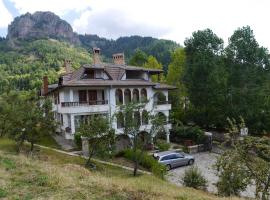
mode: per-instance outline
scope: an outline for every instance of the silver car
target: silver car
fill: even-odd
[[[193,156],[185,153],[183,152],[176,152],[170,151],[166,151],[164,152],[154,153],[153,156],[158,162],[166,166],[167,170],[169,170],[173,168],[185,165],[191,165],[193,164],[195,160]]]

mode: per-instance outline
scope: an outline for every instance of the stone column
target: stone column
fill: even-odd
[[[88,139],[85,137],[80,138],[82,139],[82,151],[84,156],[89,156],[89,146]]]
[[[73,93],[73,89],[70,89],[70,95],[69,93],[70,99],[69,97],[71,103],[72,102],[74,101]]]
[[[71,130],[71,133],[74,134],[75,132],[75,117],[72,113],[70,116],[71,122],[71,128],[70,126]]]
[[[167,143],[170,143],[170,134],[169,130],[166,130],[166,139]]]

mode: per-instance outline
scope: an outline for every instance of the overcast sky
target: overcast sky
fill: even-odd
[[[268,48],[270,47],[270,28],[268,27],[270,16],[270,0],[0,0],[0,35],[5,36],[7,32],[7,27],[14,18],[19,15],[28,12],[32,13],[36,11],[51,11],[58,15],[70,23],[75,31],[82,34],[87,33],[115,39],[121,36],[139,35],[144,36],[151,36],[159,38],[170,39],[182,44],[186,38],[191,36],[192,32],[201,29],[210,28],[220,37],[226,42],[235,29],[249,24],[254,31],[257,41],[262,45]]]

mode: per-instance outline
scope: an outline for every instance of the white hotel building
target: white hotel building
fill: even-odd
[[[171,125],[168,121],[171,104],[168,103],[168,90],[176,88],[165,84],[151,82],[151,75],[158,75],[163,72],[162,70],[145,68],[134,66],[129,66],[125,64],[124,58],[124,54],[113,54],[113,63],[102,63],[100,57],[100,49],[94,47],[93,52],[93,64],[88,64],[82,65],[77,71],[71,71],[71,61],[65,61],[65,65],[66,73],[59,77],[58,84],[48,85],[47,77],[44,78],[44,86],[42,90],[43,95],[51,97],[53,104],[53,110],[55,113],[55,118],[59,123],[58,131],[64,135],[66,139],[73,139],[75,133],[79,126],[81,121],[87,120],[87,118],[97,114],[107,115],[112,118],[116,112],[119,112],[118,105],[125,104],[131,101],[135,101],[139,102],[147,99],[145,110],[150,111],[154,114],[162,115],[167,123],[165,123],[166,137],[169,143],[169,132]],[[123,134],[123,119],[113,119],[111,125],[115,130],[117,135]],[[143,117],[144,109],[136,115],[141,119],[141,129],[145,131],[150,130],[151,126],[148,120]]]

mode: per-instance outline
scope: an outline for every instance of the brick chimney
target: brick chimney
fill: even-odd
[[[43,79],[43,95],[46,95],[48,92],[48,76],[44,76]]]
[[[66,73],[72,73],[72,67],[71,60],[67,59],[65,59],[64,64],[64,66]]]
[[[121,65],[125,65],[124,53],[116,53],[118,54],[113,54],[112,58],[113,56],[113,63],[116,64]]]
[[[101,64],[100,53],[100,49],[98,48],[93,48],[93,64]]]

